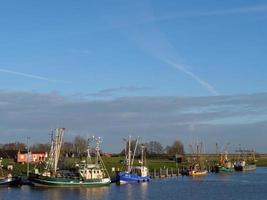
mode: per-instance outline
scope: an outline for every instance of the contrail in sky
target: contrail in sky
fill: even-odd
[[[115,15],[110,15],[107,19],[113,26],[117,28],[129,37],[145,51],[151,55],[155,58],[168,65],[175,68],[195,81],[202,87],[206,90],[213,95],[220,95],[220,93],[210,84],[205,80],[201,78],[197,75],[178,62],[174,62],[178,59],[178,54],[176,49],[168,39],[160,28],[157,24],[151,24],[148,29],[138,25],[140,25],[147,22],[146,18],[156,20],[161,18],[155,17],[153,7],[150,2],[143,0],[141,4],[124,4],[124,9],[127,10],[127,14],[125,16],[125,12],[119,13]]]
[[[25,73],[14,71],[9,70],[5,69],[1,69],[0,67],[0,72],[5,73],[11,74],[19,76],[21,76],[34,79],[42,80],[44,81],[55,82],[58,80],[55,80],[44,77],[36,75]]]
[[[203,87],[207,89],[211,94],[216,95],[220,95],[220,93],[211,85],[209,83],[202,79],[198,76],[183,66],[176,63],[167,59],[163,59],[163,61],[179,70],[186,74],[192,78],[196,81]]]

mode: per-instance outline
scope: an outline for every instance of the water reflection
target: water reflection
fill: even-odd
[[[140,192],[141,194],[140,199],[146,199],[148,191],[148,184],[150,183],[146,182],[143,182],[145,183],[141,183],[140,186]]]
[[[108,195],[109,187],[97,187],[95,188],[82,188],[80,191],[81,195],[86,197],[86,199],[105,199]]]
[[[48,199],[63,200],[67,198],[68,199],[91,199],[96,200],[105,199],[107,196],[109,191],[109,187],[103,187],[105,186],[101,187],[94,187],[88,188],[90,187],[78,188],[45,188],[47,189],[39,188],[32,188],[32,190],[35,190],[35,193],[39,193],[39,196],[43,196],[44,199]]]

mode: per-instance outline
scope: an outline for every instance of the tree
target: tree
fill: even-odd
[[[131,140],[131,146],[130,148],[133,155],[135,148],[136,144],[136,140]],[[141,145],[142,144],[138,143],[136,149],[135,155],[140,155],[141,153]],[[128,152],[129,146],[129,141],[127,141],[126,144],[126,152]],[[121,152],[120,154],[123,155],[125,155],[125,146],[124,148]]]
[[[2,148],[5,150],[25,150],[26,149],[26,145],[24,143],[14,142],[16,143],[12,143],[4,144]]]
[[[71,142],[64,142],[62,145],[62,151],[65,155],[66,154],[74,153],[75,149],[74,148],[74,144]]]
[[[180,154],[184,154],[184,147],[181,141],[180,140],[176,140],[172,145],[173,146],[167,146],[166,149],[167,154],[171,155]]]
[[[31,144],[30,151],[35,152],[48,152],[50,148],[50,144],[46,143],[45,144],[39,143],[37,144],[33,144],[32,146]]]
[[[148,154],[161,154],[165,151],[163,151],[163,147],[159,142],[155,141],[151,141],[145,144],[147,151]]]
[[[80,156],[84,153],[86,152],[87,146],[87,140],[81,136],[79,135],[74,138],[74,143],[73,141],[74,145],[75,151],[78,156]]]

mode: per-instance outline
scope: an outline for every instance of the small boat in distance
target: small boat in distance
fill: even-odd
[[[13,187],[21,186],[21,177],[17,176],[12,176],[10,172],[7,176],[4,176],[2,161],[2,158],[0,158],[0,187],[10,187],[15,186]]]
[[[196,163],[196,164],[190,166],[189,168],[188,175],[191,176],[200,176],[207,175],[208,173],[208,171],[202,168],[200,164]]]
[[[193,176],[203,176],[208,174],[208,171],[205,169],[204,164],[203,155],[202,157],[203,151],[203,143],[201,142],[200,144],[198,143],[197,142],[194,148],[191,144],[190,146],[192,150],[192,164],[189,166],[188,171],[186,175]]]
[[[102,159],[100,155],[100,143],[103,141],[99,138],[92,138],[96,143],[95,151],[96,153],[95,158],[95,162],[92,161],[90,154],[90,141],[93,141],[88,139],[87,159],[79,164],[77,166],[77,172],[71,175],[70,174],[66,175],[62,173],[58,170],[58,164],[62,142],[63,137],[65,129],[63,128],[56,128],[55,134],[53,138],[48,162],[47,163],[45,171],[42,174],[38,173],[30,173],[29,179],[34,186],[47,187],[83,187],[100,186],[109,185],[111,182],[109,175],[106,169]]]
[[[239,158],[234,164],[234,169],[237,171],[252,171],[256,170],[256,165],[255,152],[254,150],[250,150],[238,149],[240,150],[235,151],[240,153]]]
[[[145,151],[144,152],[145,148],[142,144],[141,149],[141,160],[139,163],[142,165],[138,166],[134,166],[134,160],[138,143],[138,137],[135,141],[134,150],[132,155],[131,145],[132,146],[131,136],[130,135],[128,140],[129,141],[125,140],[125,150],[126,164],[127,170],[125,171],[121,171],[117,173],[116,180],[117,183],[127,183],[142,182],[146,182],[150,181],[149,173],[148,169],[145,165],[146,159],[144,155]]]
[[[220,155],[220,159],[218,164],[216,165],[215,166],[215,172],[218,173],[229,173],[234,172],[234,166],[230,160],[229,161],[227,147],[225,147],[224,152],[225,153],[221,152]]]

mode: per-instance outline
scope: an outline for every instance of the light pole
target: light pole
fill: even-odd
[[[29,161],[30,163],[29,154],[29,141],[30,137],[27,137],[27,177],[29,177]]]

